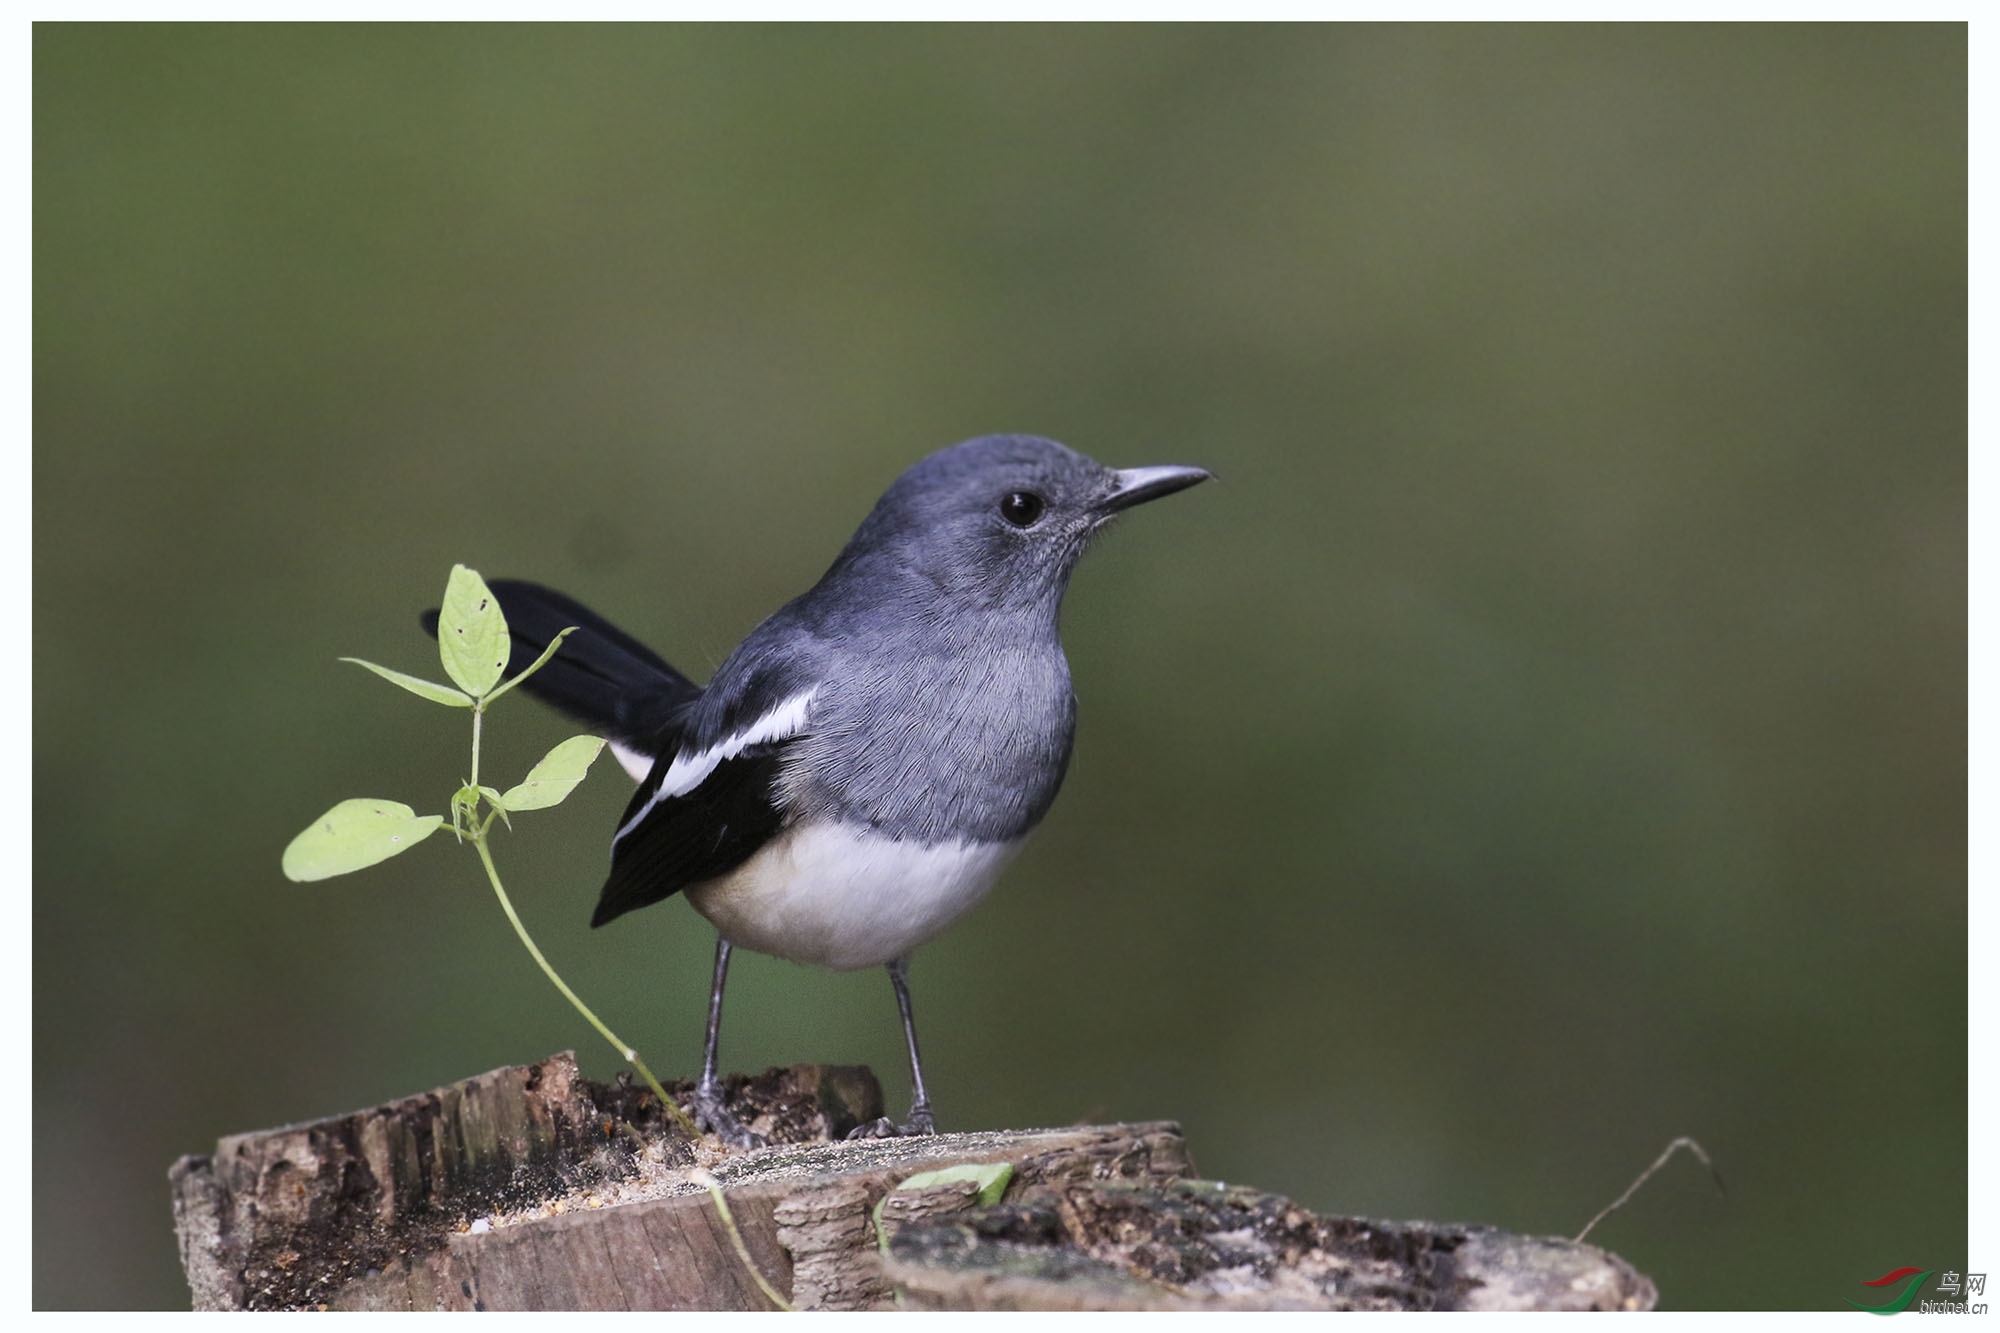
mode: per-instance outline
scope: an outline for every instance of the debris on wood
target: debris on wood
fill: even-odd
[[[1620,1258],[1589,1245],[1472,1227],[1320,1216],[1276,1194],[1194,1178],[1184,1139],[1170,1122],[845,1141],[846,1132],[882,1114],[880,1086],[865,1068],[809,1065],[728,1079],[730,1106],[771,1145],[743,1153],[684,1137],[645,1089],[584,1080],[569,1052],[349,1115],[221,1140],[214,1155],[183,1158],[170,1172],[183,1261],[196,1309],[773,1309],[766,1287],[799,1309],[1652,1309],[1654,1285]],[[711,1178],[728,1199],[727,1225],[707,1191]]]

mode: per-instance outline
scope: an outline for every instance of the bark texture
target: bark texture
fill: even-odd
[[[1280,1196],[1195,1178],[1178,1126],[1165,1122],[844,1142],[846,1131],[881,1114],[881,1091],[867,1069],[807,1065],[729,1080],[731,1106],[772,1143],[750,1153],[683,1136],[646,1091],[584,1080],[566,1052],[351,1115],[222,1139],[213,1155],[183,1158],[170,1172],[182,1257],[196,1309],[773,1309],[758,1274],[795,1307],[811,1309],[1649,1309],[1657,1299],[1651,1282],[1616,1256],[1590,1246],[1471,1227],[1319,1216]],[[933,1181],[930,1172],[974,1164],[1006,1171]],[[710,1183],[726,1197],[729,1221],[715,1204]]]

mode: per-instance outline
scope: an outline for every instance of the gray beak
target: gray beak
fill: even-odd
[[[1099,513],[1106,517],[1136,505],[1180,491],[1211,478],[1211,474],[1202,468],[1183,466],[1154,466],[1120,470],[1114,473],[1114,489],[1098,503]]]

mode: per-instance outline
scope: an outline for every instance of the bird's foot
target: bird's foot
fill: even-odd
[[[722,1087],[719,1083],[698,1085],[693,1098],[694,1117],[698,1126],[716,1135],[729,1147],[744,1150],[768,1146],[765,1137],[750,1130],[726,1108]]]
[[[901,1124],[894,1122],[886,1116],[859,1126],[847,1135],[848,1140],[881,1138],[927,1136],[937,1134],[934,1118],[929,1106],[913,1106],[909,1122]]]

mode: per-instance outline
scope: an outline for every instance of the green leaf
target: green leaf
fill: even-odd
[[[1003,1162],[986,1164],[962,1164],[916,1174],[900,1182],[897,1188],[903,1190],[921,1190],[961,1182],[972,1182],[978,1186],[977,1204],[981,1206],[988,1206],[998,1201],[1012,1178],[1014,1169],[1011,1164]]]
[[[444,822],[441,816],[416,816],[410,807],[392,801],[370,798],[343,800],[291,841],[282,858],[283,873],[294,882],[310,882],[354,871],[390,858],[425,839]]]
[[[590,765],[601,751],[605,743],[602,738],[585,735],[571,738],[557,745],[535,766],[521,783],[501,795],[496,803],[505,810],[516,812],[550,807],[562,802],[584,778]]]
[[[478,574],[463,565],[454,565],[441,608],[438,635],[441,662],[450,678],[462,689],[476,698],[485,696],[501,678],[511,652],[506,622],[498,603]]]
[[[455,707],[471,707],[474,701],[472,697],[453,687],[432,682],[387,668],[359,658],[344,657],[339,660],[356,664],[401,687],[428,700]]]
[[[498,815],[504,826],[510,830],[512,826],[509,811],[503,803],[502,793],[491,787],[482,785],[477,789],[479,793]],[[476,817],[476,808],[470,813]]]

